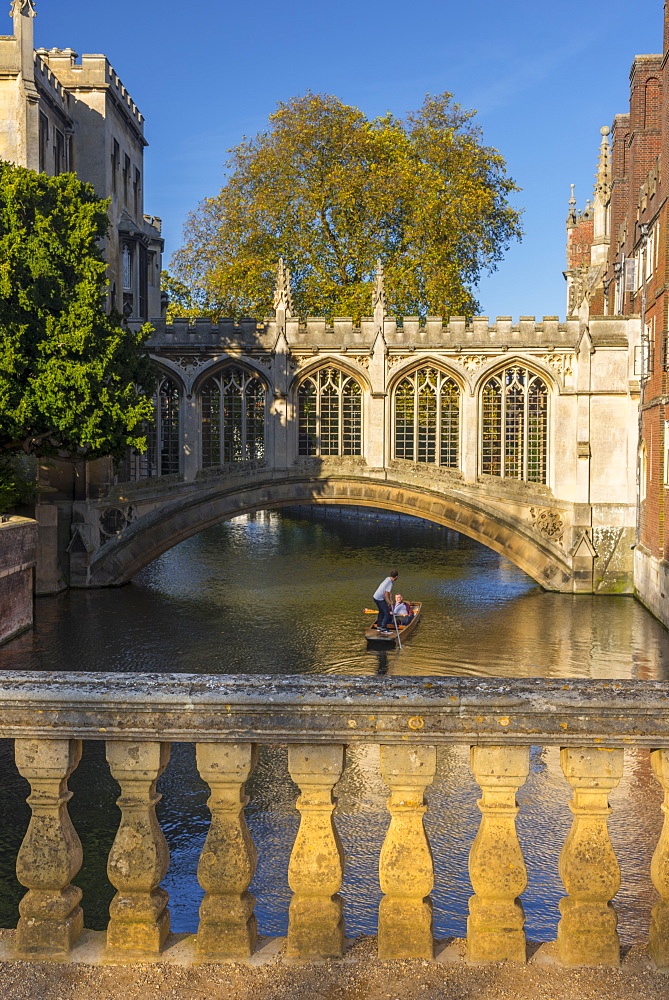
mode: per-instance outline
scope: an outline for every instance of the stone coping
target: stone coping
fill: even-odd
[[[328,675],[239,675],[42,672],[13,672],[0,676],[0,737],[69,738],[217,742],[312,743],[394,743],[520,745],[537,744],[669,747],[669,683],[663,681],[476,678],[466,677],[380,677]]]

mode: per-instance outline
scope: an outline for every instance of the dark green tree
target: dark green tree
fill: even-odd
[[[360,315],[368,312],[375,262],[380,257],[384,265],[388,306],[395,314],[473,314],[478,308],[474,291],[482,272],[494,269],[510,241],[520,237],[519,213],[508,202],[508,194],[517,190],[498,151],[483,144],[480,128],[473,122],[474,112],[463,110],[447,93],[426,99],[420,110],[400,120],[389,114],[374,121],[332,96],[308,94],[281,104],[270,117],[269,128],[231,150],[227,179],[218,196],[205,200],[186,222],[184,244],[173,259],[174,274],[185,284],[203,313],[211,315],[266,315],[270,308],[276,263],[281,256],[292,271],[294,306],[301,314]]]
[[[136,332],[126,327],[118,313],[107,314],[105,308],[107,280],[101,242],[108,230],[108,202],[98,199],[92,187],[79,181],[72,173],[50,177],[0,161],[0,452],[91,458],[104,455],[121,456],[129,445],[142,450],[147,446],[143,426],[153,413],[149,395],[155,378],[144,345],[150,326]]]

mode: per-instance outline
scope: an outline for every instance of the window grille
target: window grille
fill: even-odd
[[[132,252],[130,247],[127,244],[123,246],[122,255],[122,281],[124,290],[132,290]]]
[[[547,417],[548,391],[545,382],[531,371],[521,366],[512,366],[487,380],[483,387],[481,397],[481,470],[486,474],[541,483],[547,482]]]
[[[180,473],[180,390],[178,384],[167,376],[159,375],[158,384],[153,399],[154,412],[152,421],[145,424],[142,429],[147,438],[147,448],[145,452],[140,452],[133,448],[128,449],[123,459],[118,462],[116,468],[116,482],[130,482],[157,476]]]
[[[346,373],[334,367],[325,367],[312,374],[301,383],[298,390],[298,451],[300,456],[337,456],[360,455],[362,448],[362,390],[358,382]]]
[[[237,367],[228,367],[205,381],[200,392],[202,427],[202,468],[218,467],[223,464],[263,458],[265,453],[265,424],[266,390],[262,381],[255,375]]]
[[[456,382],[438,369],[424,366],[401,380],[395,391],[395,457],[454,468],[459,466],[459,421],[460,391]]]

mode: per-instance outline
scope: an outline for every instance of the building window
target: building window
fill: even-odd
[[[144,246],[140,244],[138,249],[139,263],[139,317],[143,320],[148,319],[148,257],[147,252]]]
[[[334,367],[327,367],[319,370],[303,380],[298,389],[298,451],[300,456],[335,456],[360,455],[362,446],[362,390],[358,382],[350,375]]]
[[[132,280],[132,249],[126,244],[124,244],[122,252],[122,281],[124,290],[132,290],[133,285]]]
[[[547,483],[547,419],[548,391],[545,382],[537,375],[522,366],[511,366],[487,380],[481,392],[481,471],[486,474],[538,483]]]
[[[134,214],[137,221],[139,220],[141,203],[141,175],[139,169],[135,168],[133,186]]]
[[[435,464],[450,468],[457,468],[459,463],[459,422],[460,390],[455,380],[434,367],[424,367],[403,378],[395,390],[395,458]]]
[[[59,129],[54,129],[54,172],[56,175],[66,171],[66,160],[65,153],[66,151],[65,136]]]
[[[111,172],[112,190],[113,194],[118,194],[118,169],[120,162],[120,148],[117,140],[113,139],[112,145],[111,162]]]
[[[49,141],[49,123],[48,119],[44,114],[40,113],[39,120],[39,168],[41,173],[46,171],[48,145]]]
[[[168,377],[161,377],[155,397],[155,416],[156,424],[153,447],[149,452],[150,466],[154,475],[162,476],[180,473],[179,415],[180,405],[180,393],[177,384]]]
[[[130,448],[116,467],[116,478],[118,482],[129,482],[151,477],[180,474],[180,428],[179,423],[180,401],[180,390],[176,382],[168,376],[159,376],[158,385],[153,399],[154,409],[153,421],[145,428],[147,440],[147,450],[143,453]]]
[[[124,203],[128,205],[128,199],[129,181],[131,165],[130,157],[126,154],[124,157],[123,176],[123,185]]]
[[[265,385],[258,376],[238,367],[228,367],[205,381],[200,392],[202,423],[202,468],[218,467],[223,464],[264,458],[265,452],[265,424],[266,392]]]

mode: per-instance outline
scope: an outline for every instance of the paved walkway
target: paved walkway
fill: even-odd
[[[276,958],[255,968],[238,965],[206,965],[191,967],[172,965],[95,966],[79,964],[0,962],[0,997],[4,1000],[391,1000],[666,1000],[669,996],[669,976],[652,970],[642,949],[631,949],[619,970],[567,969],[544,963],[545,955],[538,954],[527,966],[501,965],[474,968],[463,963],[380,962],[373,957],[374,942],[364,938],[354,946],[345,962],[288,966]]]

